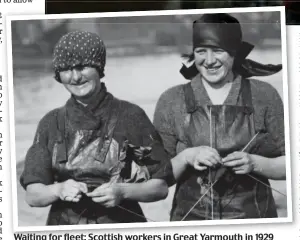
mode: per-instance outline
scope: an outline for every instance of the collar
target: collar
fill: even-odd
[[[73,96],[67,101],[66,106],[67,113],[68,119],[71,125],[77,129],[82,129],[91,130],[99,128],[103,122],[107,120],[108,113],[111,109],[111,104],[113,97],[110,93],[108,93],[104,84],[103,85],[101,91],[97,95],[94,100],[95,101],[90,103],[86,106],[84,106],[77,101]]]
[[[191,85],[195,99],[195,104],[197,107],[205,105],[212,105],[212,103],[204,86],[202,80],[200,80],[199,76],[197,76],[191,81]],[[237,105],[240,94],[242,77],[238,74],[234,80],[233,80],[231,88],[228,95],[223,104],[224,105]]]

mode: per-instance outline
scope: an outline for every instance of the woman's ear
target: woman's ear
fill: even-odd
[[[59,72],[55,72],[55,76],[54,77],[57,82],[61,83],[61,81],[60,77]]]
[[[100,80],[101,79],[105,76],[104,72],[105,71],[97,67],[96,69],[99,75]]]

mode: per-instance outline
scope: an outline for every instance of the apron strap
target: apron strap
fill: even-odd
[[[241,84],[241,92],[242,102],[243,106],[245,106],[251,109],[250,116],[250,125],[249,127],[251,131],[251,133],[254,137],[256,130],[254,116],[254,110],[252,100],[252,94],[250,80],[248,79],[242,79]]]
[[[183,85],[183,89],[185,100],[186,107],[187,109],[187,113],[191,113],[195,111],[196,109],[196,103],[194,93],[190,82],[188,83]]]
[[[64,106],[60,108],[59,107],[57,114],[57,119],[56,117],[57,123],[57,144],[59,144],[59,148],[58,150],[59,156],[60,154],[58,161],[60,162],[58,163],[66,162],[68,161],[67,144],[67,134],[65,130],[66,128],[65,124],[66,114],[66,107]]]
[[[98,147],[98,151],[99,157],[96,159],[101,162],[104,162],[107,154],[109,150],[110,145],[112,141],[115,128],[117,124],[119,117],[120,108],[121,103],[118,99],[114,98],[112,101],[111,105],[111,109],[109,117],[105,123],[105,124],[102,131],[101,131],[99,144]]]
[[[252,94],[251,90],[250,81],[249,79],[242,79],[241,82],[241,94],[242,102],[243,106],[247,106],[252,108],[253,107],[252,98]]]
[[[195,110],[196,112],[196,105],[195,98],[193,90],[191,86],[191,82],[188,83],[183,85],[183,90],[185,99],[185,103],[187,111],[187,117],[191,118],[191,112],[192,114]],[[188,135],[188,133],[185,129],[184,133],[185,137],[185,143],[187,147],[193,147],[193,145]]]

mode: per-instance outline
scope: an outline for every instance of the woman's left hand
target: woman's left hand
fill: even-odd
[[[121,202],[124,198],[123,191],[120,185],[116,183],[104,183],[93,191],[89,193],[86,194],[87,196],[92,198],[93,201],[99,203],[108,208],[114,207],[120,204]]]
[[[233,152],[222,159],[222,161],[225,167],[229,167],[237,174],[247,174],[253,171],[254,167],[254,163],[252,157],[250,156],[252,155],[245,152]]]

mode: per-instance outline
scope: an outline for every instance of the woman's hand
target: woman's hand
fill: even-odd
[[[77,202],[81,199],[82,195],[82,193],[87,193],[87,186],[86,184],[82,182],[78,182],[72,179],[70,179],[66,181],[61,183],[58,183],[58,195],[60,199],[64,201]]]
[[[123,199],[124,199],[124,195],[123,188],[118,184],[110,183],[107,183],[103,184],[97,188],[92,192],[86,194],[87,196],[92,198],[93,201],[99,203],[108,208],[114,207],[120,204]]]
[[[225,157],[222,161],[225,167],[233,168],[231,169],[237,174],[247,174],[253,171],[254,169],[254,162],[252,157],[250,156],[252,155],[245,152],[233,152]]]
[[[200,147],[195,147],[184,150],[187,151],[187,155],[185,159],[189,165],[200,171],[207,169],[207,167],[211,167],[213,168],[220,164],[221,164],[221,158],[218,153],[216,149],[206,146],[198,146]]]

